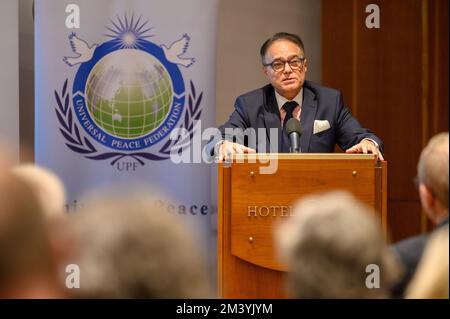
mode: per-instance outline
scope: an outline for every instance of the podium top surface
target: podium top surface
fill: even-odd
[[[310,160],[372,160],[376,160],[376,154],[357,154],[335,153],[257,153],[253,154],[233,154],[233,160],[240,161],[249,159],[286,160],[298,159],[299,160],[305,159]]]

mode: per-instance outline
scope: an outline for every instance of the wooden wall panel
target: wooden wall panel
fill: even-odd
[[[421,150],[431,136],[441,131],[448,131],[448,0],[339,0],[322,0],[323,84],[341,90],[344,95],[344,100],[362,125],[373,130],[385,142],[385,154],[389,164],[388,190],[389,208],[389,224],[393,241],[414,235],[429,228],[426,219],[420,209],[417,191],[412,182]],[[366,15],[365,7],[372,2],[380,7],[380,29],[368,29],[365,24]]]
[[[417,234],[421,232],[421,226],[420,222],[421,216],[421,208],[419,200],[413,201],[399,201],[391,200],[389,203],[389,212],[396,212],[388,216],[390,225],[395,225],[395,228],[391,227],[389,234],[390,240],[394,242],[395,241],[401,238],[405,238],[411,236],[411,234]],[[410,222],[415,221],[417,222]]]
[[[431,129],[429,133],[431,135],[444,131],[448,131],[449,127],[449,93],[448,95],[449,81],[448,73],[449,67],[449,21],[448,17],[449,11],[449,1],[435,1],[430,1],[429,13],[430,17],[429,21],[430,47],[431,48],[429,56],[430,62],[430,98],[429,102],[431,110]]]
[[[352,65],[351,61],[352,53],[352,38],[349,34],[352,29],[352,19],[348,19],[348,12],[352,12],[352,1],[328,1],[324,0],[322,4],[322,78],[323,84],[339,89],[342,93],[345,101],[351,107],[352,105],[348,103],[351,99],[352,87]],[[336,27],[336,22],[339,22],[339,27]]]

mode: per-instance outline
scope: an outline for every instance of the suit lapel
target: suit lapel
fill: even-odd
[[[309,151],[310,141],[313,130],[313,125],[317,110],[317,101],[314,92],[310,89],[309,89],[307,85],[303,85],[303,100],[300,119],[302,134],[300,139],[300,143],[301,151],[305,153]]]
[[[264,92],[264,119],[268,143],[273,147],[275,141],[271,141],[270,130],[274,128],[278,129],[278,152],[280,152],[281,142],[281,121],[278,107],[275,96],[274,89],[271,85],[265,87]]]

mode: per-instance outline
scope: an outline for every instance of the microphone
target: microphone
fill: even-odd
[[[300,121],[294,118],[292,118],[287,121],[286,126],[286,131],[289,137],[291,145],[290,152],[293,153],[300,153],[300,142],[301,130]]]

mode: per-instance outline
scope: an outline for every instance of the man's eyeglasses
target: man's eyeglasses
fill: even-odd
[[[288,63],[291,69],[294,70],[299,70],[303,68],[304,62],[307,59],[304,57],[296,57],[288,61],[276,60],[271,63],[265,64],[262,65],[267,66],[265,67],[269,66],[276,72],[284,71],[286,63]]]

